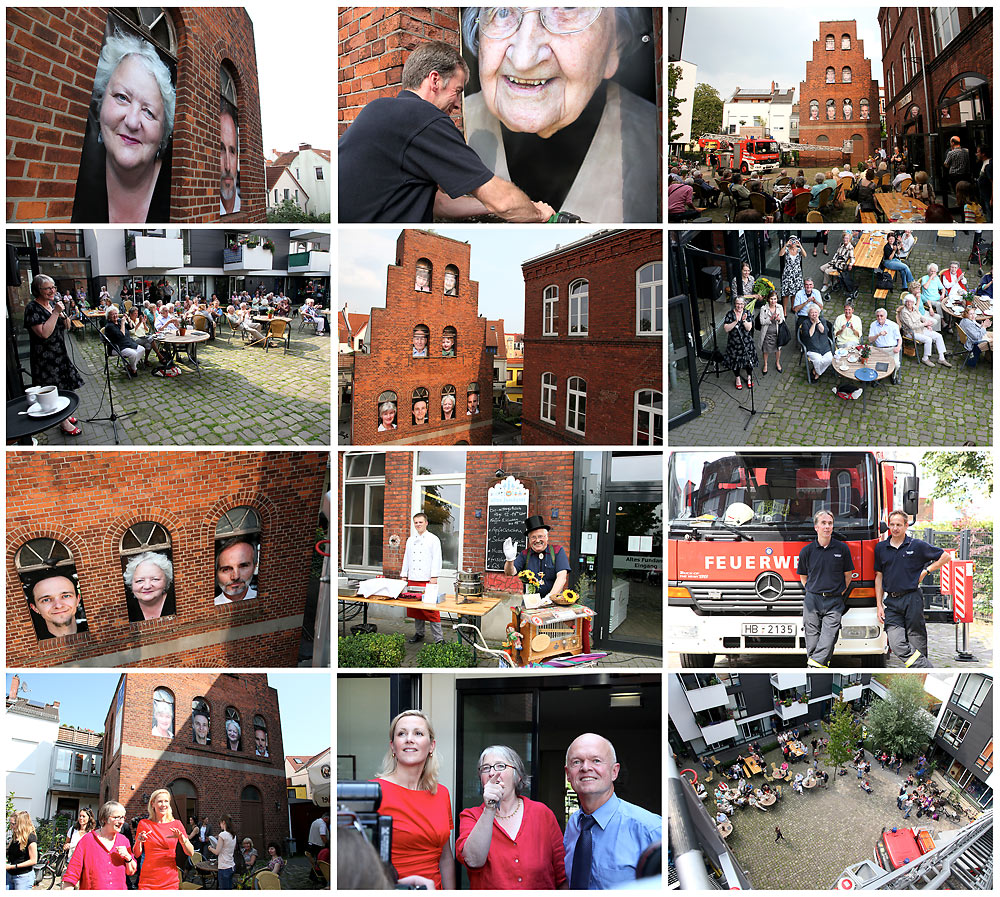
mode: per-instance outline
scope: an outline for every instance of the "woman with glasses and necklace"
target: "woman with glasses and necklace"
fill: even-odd
[[[497,745],[486,748],[480,755],[478,767],[484,805],[462,811],[456,849],[458,859],[467,867],[471,888],[479,890],[547,890],[567,888],[563,836],[554,815],[546,805],[526,798],[530,783],[520,756],[508,746]]]
[[[124,805],[113,801],[104,804],[98,814],[98,828],[89,832],[81,838],[74,851],[62,880],[62,889],[73,889],[78,885],[80,890],[127,890],[126,876],[135,874],[137,864],[129,840],[121,833],[126,817]]]

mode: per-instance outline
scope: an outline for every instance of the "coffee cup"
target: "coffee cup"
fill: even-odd
[[[58,388],[53,385],[41,387],[36,396],[36,400],[44,411],[51,411],[55,410],[59,400]]]
[[[43,387],[37,386],[26,387],[25,392],[26,396],[30,404],[37,403],[37,396]]]

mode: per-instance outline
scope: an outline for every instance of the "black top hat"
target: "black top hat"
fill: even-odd
[[[541,515],[533,515],[528,517],[525,524],[525,531],[526,535],[535,530],[540,529],[550,530],[552,528],[545,523]]]

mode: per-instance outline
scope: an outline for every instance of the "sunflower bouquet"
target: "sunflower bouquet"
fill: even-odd
[[[543,584],[544,580],[540,575],[532,571],[525,569],[517,574],[519,578],[523,580],[525,587],[525,594],[536,594]]]

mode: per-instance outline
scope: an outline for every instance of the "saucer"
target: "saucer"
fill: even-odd
[[[28,410],[27,414],[31,417],[36,418],[46,417],[58,413],[66,408],[70,403],[70,397],[66,396],[60,396],[56,404],[56,407],[51,410],[45,410],[40,408],[36,411]]]
[[[850,354],[847,359],[849,363],[855,363],[859,360],[859,356],[855,354]]]

